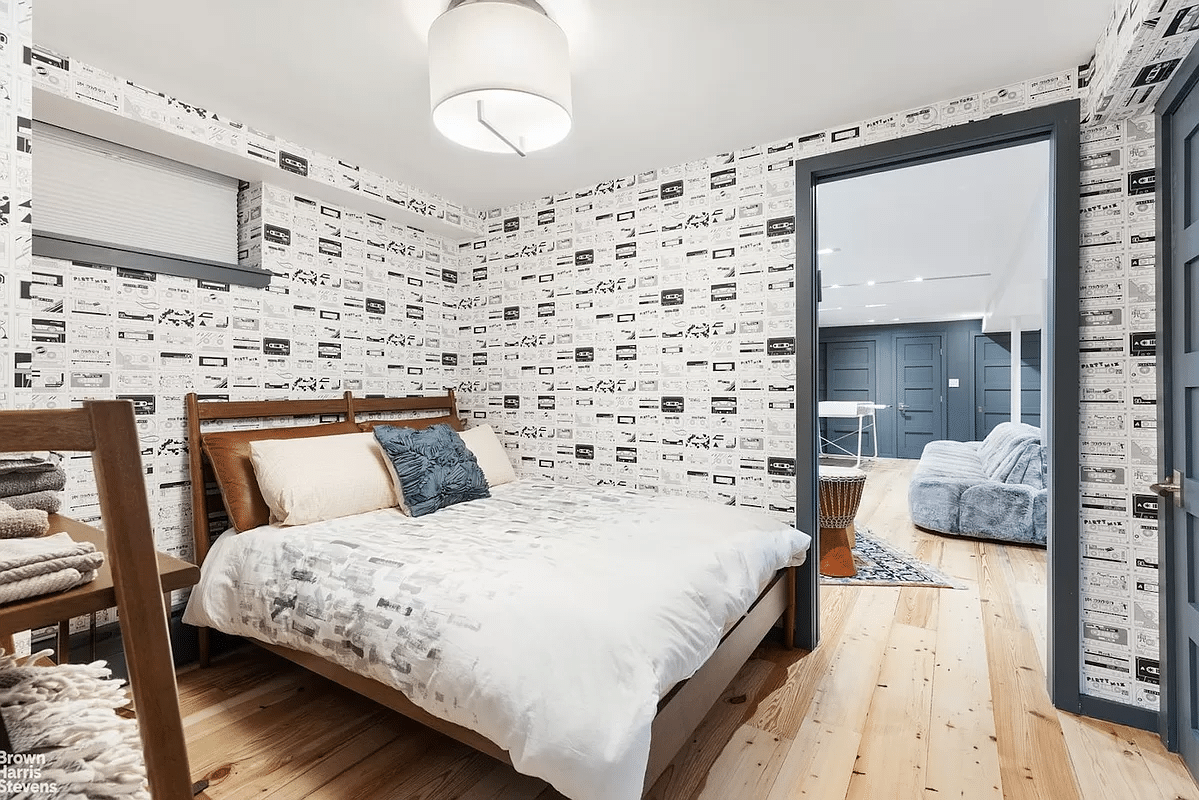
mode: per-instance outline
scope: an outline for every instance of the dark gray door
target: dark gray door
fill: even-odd
[[[942,337],[938,336],[898,337],[895,342],[897,458],[919,458],[926,443],[945,438],[945,429]]]
[[[836,401],[873,401],[878,396],[876,374],[876,342],[872,340],[828,341],[825,349],[827,390],[826,399]],[[855,419],[829,418],[820,420],[825,438],[836,442],[850,451],[856,451],[858,423]],[[824,451],[844,456],[844,451],[831,448],[826,445]],[[865,437],[864,452],[870,453],[869,439]]]
[[[1011,368],[1010,333],[979,335],[975,337],[974,365],[975,369],[975,416],[974,435],[976,440],[981,440],[999,423],[1011,419]],[[1021,421],[1040,427],[1041,394],[1040,332],[1024,332],[1021,339]]]
[[[1022,388],[1021,401],[1022,422],[1041,428],[1041,337],[1039,332],[1027,332],[1022,335],[1021,356],[1021,384]]]
[[[974,438],[980,441],[999,423],[1010,419],[1010,393],[1011,379],[1010,334],[995,335],[980,335],[975,337],[975,415]]]
[[[1172,559],[1170,608],[1166,612],[1172,623],[1171,659],[1166,666],[1173,671],[1166,699],[1176,718],[1179,748],[1193,775],[1199,766],[1199,523],[1199,424],[1199,352],[1199,92],[1192,91],[1169,120],[1170,258],[1166,268],[1171,289],[1162,299],[1163,366],[1167,375],[1172,462],[1164,466],[1179,477],[1168,482],[1181,485],[1182,492],[1172,492],[1173,502],[1161,500],[1167,519],[1168,545]],[[1156,497],[1137,498],[1141,504],[1153,503]]]

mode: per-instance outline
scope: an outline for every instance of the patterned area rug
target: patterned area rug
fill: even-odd
[[[924,586],[944,588],[963,588],[960,584],[937,569],[920,561],[913,555],[896,549],[889,544],[872,536],[866,528],[859,526],[856,533],[856,542],[853,553],[857,576],[844,578],[821,575],[821,582],[825,584],[905,586]]]

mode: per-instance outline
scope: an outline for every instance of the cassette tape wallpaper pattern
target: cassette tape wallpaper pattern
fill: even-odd
[[[661,491],[765,508],[788,518],[794,508],[795,257],[793,160],[1079,96],[1077,75],[1071,71],[850,125],[614,180],[490,213],[488,237],[462,246],[474,266],[462,273],[474,319],[463,323],[459,345],[470,364],[460,400],[472,414],[495,424],[524,472],[563,481],[623,481]],[[1153,117],[1086,125],[1082,132],[1082,330],[1080,351],[1083,487],[1085,619],[1083,693],[1149,708],[1157,708],[1156,522],[1140,495],[1154,478],[1155,448]]]
[[[1083,118],[1096,123],[1152,113],[1154,104],[1165,88],[1173,74],[1199,38],[1199,4],[1194,0],[1117,0],[1110,20],[1098,43],[1090,69],[1090,88],[1085,103],[1087,111]]]
[[[751,196],[737,194],[738,171],[732,153],[692,175],[682,167],[613,182],[496,218],[494,238],[463,246],[475,260],[467,290],[476,313],[459,343],[477,374],[461,386],[464,406],[493,424],[505,435],[522,472],[564,481],[621,482],[670,494],[684,494],[771,510],[791,522],[795,509],[794,406],[795,354],[793,217],[785,215],[795,189],[790,169],[767,170],[767,153],[757,152],[757,191]]]
[[[1082,649],[1084,693],[1150,708],[1159,707],[1158,526],[1156,496],[1148,493],[1158,471],[1156,391],[1155,177],[1154,116],[1083,126],[1082,135],[1080,313],[1081,431],[1080,452],[1083,634]]]
[[[19,298],[31,267],[32,225],[30,215],[32,188],[31,128],[32,106],[31,72],[26,58],[31,42],[31,0],[17,0],[0,5],[0,129],[4,144],[0,148],[0,362],[5,366],[0,371],[0,408],[11,408],[18,404],[18,389],[12,368],[18,343],[29,340],[28,321],[18,311]]]
[[[29,347],[18,346],[16,377],[30,407],[66,406],[84,398],[111,397],[131,399],[137,417],[159,548],[187,559],[191,553],[190,504],[183,395],[190,391],[233,400],[336,395],[345,390],[382,394],[437,393],[456,382],[455,365],[442,348],[442,318],[449,318],[456,333],[454,302],[455,255],[442,259],[443,241],[432,249],[427,235],[414,242],[411,230],[301,197],[269,185],[246,185],[239,195],[239,239],[274,277],[267,290],[37,257],[22,297],[21,317],[31,324]],[[88,458],[70,459],[65,503],[71,515],[90,522],[99,516]]]
[[[339,188],[365,198],[400,208],[424,218],[440,220],[460,229],[463,236],[481,232],[480,214],[440,196],[241,123],[227,118],[215,112],[124,79],[102,69],[40,47],[34,47],[31,53],[33,81],[38,88],[92,107],[202,143],[322,184]]]

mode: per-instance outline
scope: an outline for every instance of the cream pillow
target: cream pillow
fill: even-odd
[[[482,425],[462,431],[460,435],[467,447],[475,457],[487,480],[489,486],[495,486],[516,480],[515,472],[504,448],[490,425]]]
[[[299,525],[398,505],[399,501],[387,464],[387,458],[371,432],[289,439],[257,440],[250,443],[251,459],[260,490],[270,510],[271,524]]]

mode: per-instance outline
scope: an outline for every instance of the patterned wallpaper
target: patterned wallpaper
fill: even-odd
[[[1085,126],[1082,133],[1080,321],[1081,423],[1080,451],[1083,633],[1083,686],[1085,693],[1155,709],[1159,698],[1158,553],[1156,503],[1148,503],[1148,485],[1156,480],[1157,464],[1154,150],[1153,116]]]
[[[21,405],[13,369],[17,348],[30,339],[29,319],[22,313],[22,288],[30,273],[32,232],[30,205],[32,190],[31,126],[32,108],[32,84],[28,53],[32,40],[32,0],[11,0],[0,5],[0,138],[4,142],[0,147],[0,408],[10,408]],[[15,642],[18,655],[29,652],[29,635],[16,635]]]
[[[456,331],[454,254],[441,239],[261,183],[245,186],[239,194],[239,238],[260,265],[274,274],[270,287],[263,289],[35,257],[30,280],[22,283],[18,317],[31,335],[14,350],[17,405],[36,408],[64,407],[83,399],[122,398],[134,401],[158,548],[188,560],[192,554],[191,509],[183,396],[191,390],[212,398],[255,399],[335,396],[348,389],[361,394],[437,393],[457,381],[455,358],[442,347],[444,319]],[[90,458],[69,457],[64,506],[76,518],[93,523],[100,516]],[[116,619],[110,611],[97,617],[102,624]]]
[[[1084,119],[1094,123],[1113,121],[1152,113],[1154,104],[1183,60],[1199,38],[1199,5],[1193,0],[1116,0],[1111,18],[1098,43],[1093,60],[1083,74],[1089,75],[1090,89],[1086,98]]]
[[[19,60],[13,41],[28,41],[28,3],[8,5],[4,109],[11,145],[0,150],[0,183],[7,198],[4,283],[0,285],[0,357],[14,368],[0,372],[4,406],[46,406],[94,396],[136,398],[161,546],[185,555],[189,515],[181,397],[188,390],[248,398],[335,393],[347,388],[396,394],[457,385],[469,415],[497,424],[520,472],[565,481],[623,481],[669,493],[704,496],[788,515],[794,504],[794,159],[1080,96],[1079,76],[1067,71],[872,119],[633,175],[462,220],[465,227],[486,234],[453,254],[446,243],[383,219],[320,203],[318,182],[342,185],[330,161],[275,138],[276,152],[301,153],[315,182],[311,197],[259,183],[242,190],[240,240],[250,259],[279,274],[269,289],[259,290],[43,260],[29,265],[29,224],[21,209],[29,195],[28,120],[30,65]],[[1084,622],[1082,691],[1152,709],[1157,705],[1156,525],[1141,496],[1155,468],[1154,444],[1152,118],[1123,119],[1134,105],[1116,103],[1083,130],[1081,338]],[[75,62],[38,53],[36,81],[51,90],[257,159],[256,138],[232,123]],[[1116,96],[1137,77],[1097,61],[1094,82]],[[86,519],[95,509],[83,477],[72,477],[70,509]],[[424,203],[420,192],[358,170],[360,192],[385,184]],[[454,204],[430,197],[426,209],[450,210]]]
[[[272,165],[282,171],[307,178],[316,183],[335,187],[404,209],[421,217],[443,221],[461,230],[463,235],[480,232],[480,214],[441,196],[339,159],[223,116],[218,113],[119,77],[102,69],[40,47],[34,47],[31,53],[34,86],[101,110],[166,131],[251,160]]]
[[[30,200],[32,192],[32,161],[30,149],[32,106],[31,71],[28,62],[28,49],[32,41],[31,0],[20,0],[0,5],[0,123],[4,144],[0,149],[0,361],[5,365],[0,371],[0,408],[17,406],[12,366],[17,343],[29,341],[29,323],[20,310],[21,287],[30,272],[32,231],[30,215]]]
[[[431,249],[427,236],[413,242],[408,229],[260,183],[247,186],[239,193],[239,234],[243,241],[263,240],[262,248],[251,248],[274,277],[266,290],[131,270],[35,257],[32,280],[24,293],[34,346],[17,349],[15,378],[24,390],[23,404],[35,408],[62,407],[80,399],[114,397],[134,400],[160,547],[185,558],[191,553],[184,396],[188,391],[234,399],[335,396],[348,389],[361,393],[407,394],[439,391],[456,381],[456,368],[442,347],[443,302],[452,300],[456,271],[442,263],[443,244]],[[99,516],[88,458],[72,459],[67,497],[73,514],[88,522]]]

